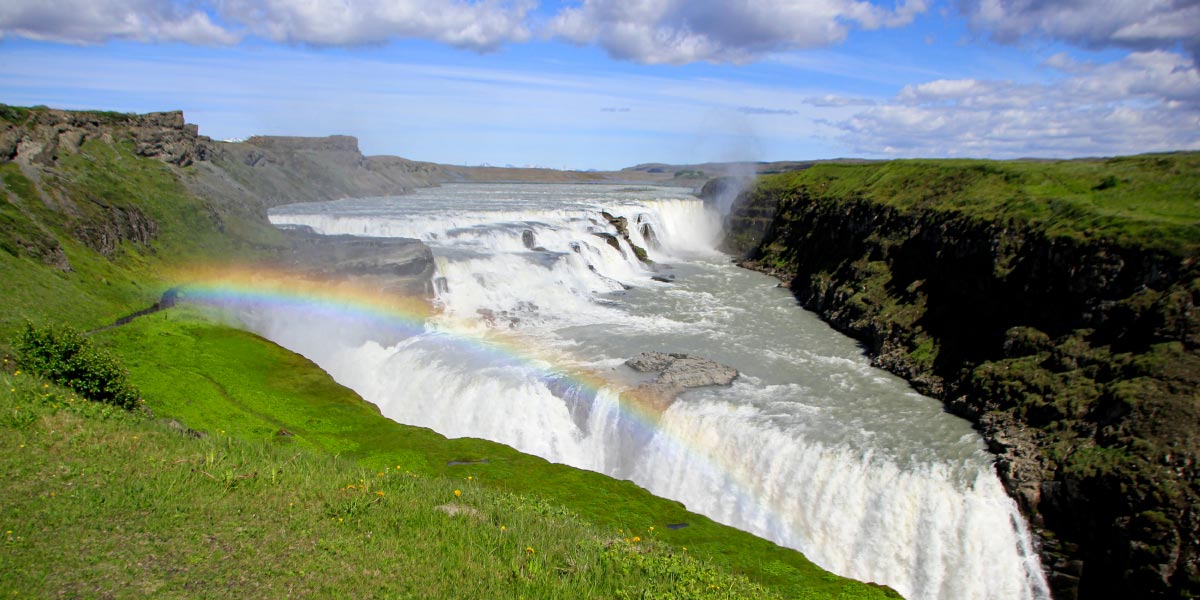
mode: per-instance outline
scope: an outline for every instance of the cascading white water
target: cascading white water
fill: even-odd
[[[936,401],[915,394],[901,380],[871,367],[855,345],[796,307],[793,299],[768,278],[733,267],[713,249],[720,235],[720,217],[684,191],[574,185],[452,185],[407,196],[282,207],[271,214],[276,224],[306,225],[321,233],[413,237],[430,244],[437,261],[439,316],[424,333],[395,343],[345,341],[285,313],[247,315],[248,324],[285,346],[302,352],[399,422],[430,427],[446,435],[484,437],[548,459],[627,478],[706,515],[802,551],[818,564],[843,575],[889,584],[909,598],[979,599],[1048,598],[1047,588],[1022,519],[1000,485],[981,440],[964,421],[945,414]],[[738,368],[744,376],[732,386],[685,393],[652,424],[623,409],[617,393],[637,376],[621,364],[625,358],[649,349],[707,356]],[[500,329],[539,349],[538,359],[468,341],[445,328],[466,319],[482,335]],[[562,374],[561,363],[611,375],[612,384],[596,391]],[[629,240],[648,251],[656,266],[644,265],[602,212],[625,218]]]

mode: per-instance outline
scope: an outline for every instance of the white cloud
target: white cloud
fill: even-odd
[[[1200,48],[1200,3],[1195,0],[1107,0],[1103,3],[1092,0],[960,0],[960,8],[975,29],[988,32],[997,41],[1011,43],[1028,36],[1058,39],[1089,48],[1119,47],[1138,50],[1174,49],[1178,43],[1195,55]]]
[[[359,45],[385,42],[397,38],[423,38],[477,51],[492,51],[504,43],[526,41],[530,36],[525,17],[537,3],[532,1],[503,2],[496,0],[465,2],[453,0],[309,0],[302,2],[283,0],[218,0],[221,14],[227,19],[242,23],[256,33],[275,41],[319,45]]]
[[[547,34],[581,45],[598,43],[615,58],[649,64],[682,64],[701,61],[744,63],[773,51],[827,46],[841,42],[853,26],[870,29],[908,25],[916,15],[926,9],[925,0],[906,0],[894,10],[886,10],[863,0],[777,0],[752,2],[717,0],[643,0],[636,2],[620,0],[584,0],[581,6],[561,10],[547,25]]]
[[[397,38],[423,38],[477,51],[494,50],[505,42],[529,40],[530,34],[525,17],[536,4],[533,0],[464,2],[457,0],[307,0],[300,2],[285,0],[56,0],[5,0],[0,3],[0,33],[36,39],[77,44],[98,44],[117,38],[149,42],[175,41],[203,45],[234,45],[245,30],[278,42],[320,45],[363,45],[385,42]],[[209,15],[220,15],[226,25],[219,24]]]
[[[1003,158],[1035,155],[1051,157],[1120,154],[1165,150],[1200,148],[1200,74],[1193,61],[1175,52],[1135,52],[1118,61],[1106,64],[1080,63],[1058,55],[1046,63],[1067,75],[1049,84],[1020,84],[1007,81],[939,80],[905,87],[892,100],[838,123],[845,140],[856,152],[902,156],[982,156]]]
[[[207,14],[192,7],[194,5],[153,0],[57,0],[51,3],[44,0],[6,0],[0,4],[0,32],[33,39],[75,44],[97,44],[113,39],[126,39],[147,42],[175,41],[204,45],[226,45],[238,42],[238,35],[213,22]]]

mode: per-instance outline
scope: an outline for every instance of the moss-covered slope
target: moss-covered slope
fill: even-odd
[[[782,276],[804,305],[862,341],[877,364],[909,378],[920,390],[945,400],[949,409],[975,421],[999,457],[999,474],[1043,536],[1045,559],[1060,597],[1109,597],[1115,591],[1153,596],[1200,596],[1200,558],[1197,461],[1200,450],[1200,153],[1059,162],[909,161],[857,166],[821,165],[805,171],[766,178],[733,209],[730,245],[748,256],[750,265]]]

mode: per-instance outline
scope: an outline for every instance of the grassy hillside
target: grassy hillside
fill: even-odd
[[[1017,223],[1049,234],[1091,241],[1108,240],[1121,245],[1135,245],[1194,254],[1200,248],[1200,152],[1122,157],[1111,159],[1049,162],[962,160],[902,160],[870,165],[821,164],[806,170],[764,178],[762,190],[806,190],[814,195],[844,199],[861,198],[905,211],[928,210],[957,214],[994,223]]]
[[[18,371],[5,344],[26,320],[94,329],[151,304],[173,283],[165,273],[194,262],[251,261],[272,256],[283,240],[252,208],[192,196],[182,183],[195,168],[174,166],[140,155],[116,117],[110,138],[84,141],[77,150],[59,150],[52,163],[0,162],[0,356],[0,492],[6,500],[0,511],[0,595],[125,597],[158,596],[255,597],[271,596],[498,597],[728,597],[893,598],[891,591],[836,577],[814,566],[799,554],[688,512],[679,503],[657,498],[630,483],[555,464],[482,440],[448,440],[431,431],[394,423],[304,358],[227,324],[226,316],[184,305],[90,336],[121,359],[155,417],[122,412],[83,401],[68,391]],[[37,118],[38,112],[7,111],[0,118],[18,130]]]
[[[341,597],[345,596],[430,598],[447,597],[601,598],[626,597],[723,598],[772,598],[780,595],[694,556],[697,552],[661,542],[656,529],[616,530],[599,527],[542,498],[492,490],[471,476],[427,477],[396,466],[369,470],[354,461],[267,442],[246,442],[221,431],[198,439],[185,430],[76,398],[71,391],[15,371],[0,374],[0,492],[6,500],[0,512],[0,559],[5,571],[0,590],[7,597]],[[824,597],[803,591],[798,597]]]

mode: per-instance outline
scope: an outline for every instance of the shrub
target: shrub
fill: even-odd
[[[87,399],[114,405],[129,410],[136,408],[141,404],[140,394],[136,388],[126,380],[126,373],[116,358],[104,350],[94,347],[91,341],[74,329],[67,325],[36,327],[31,323],[26,323],[25,329],[14,339],[13,346],[19,363],[30,372],[63,386],[69,387]]]

